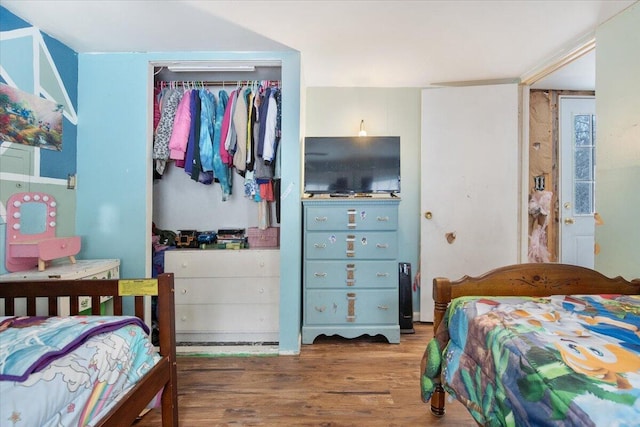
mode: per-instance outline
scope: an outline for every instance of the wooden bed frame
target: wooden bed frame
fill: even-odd
[[[158,304],[159,352],[162,358],[118,403],[112,410],[95,425],[100,426],[118,426],[131,425],[159,391],[162,391],[162,425],[166,427],[178,426],[177,388],[174,303],[174,277],[172,273],[165,273],[158,276]],[[91,308],[92,315],[100,315],[101,305],[101,297],[108,296],[113,297],[113,315],[123,315],[122,298],[119,289],[120,279],[92,279],[88,280],[57,280],[0,282],[0,299],[4,299],[5,316],[15,315],[15,303],[18,298],[23,301],[26,297],[27,315],[36,316],[36,298],[48,298],[48,315],[55,316],[58,312],[58,297],[69,297],[70,314],[77,314],[79,310],[78,297],[90,297],[92,301]],[[135,292],[135,315],[144,321],[144,297],[153,294],[144,292]]]
[[[506,266],[492,270],[478,277],[471,277],[467,276],[455,281],[440,277],[434,278],[433,283],[433,297],[435,302],[434,315],[434,336],[442,322],[447,308],[452,299],[462,296],[536,296],[594,294],[617,294],[640,295],[640,279],[628,281],[621,277],[609,278],[596,271],[587,268],[565,264],[547,263],[530,263]],[[445,391],[439,381],[431,398],[431,412],[437,417],[443,416],[445,412]]]

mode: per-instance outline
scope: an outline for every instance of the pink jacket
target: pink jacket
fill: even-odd
[[[191,122],[190,99],[191,91],[185,91],[185,92],[178,106],[174,120],[172,133],[169,143],[170,155],[170,159],[179,160],[184,160],[186,151]]]

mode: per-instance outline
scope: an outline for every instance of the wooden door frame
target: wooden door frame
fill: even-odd
[[[528,205],[529,195],[533,188],[534,176],[530,163],[531,157],[530,150],[535,150],[534,145],[537,141],[531,140],[531,103],[531,86],[542,79],[595,49],[595,32],[591,32],[583,37],[567,45],[556,54],[542,62],[520,78],[521,86],[522,105],[521,142],[521,180],[520,184],[522,205],[520,218],[521,228],[521,239],[520,252],[521,262],[526,262],[528,258],[529,239],[530,231],[535,220],[528,212]],[[563,95],[595,95],[595,91],[571,91],[549,90],[550,98],[550,105],[552,117],[550,125],[551,135],[551,154],[552,164],[547,178],[547,186],[553,193],[551,205],[552,209],[548,223],[548,246],[552,263],[559,259],[559,226],[558,221],[559,189],[558,152],[559,148],[558,121],[558,96]]]

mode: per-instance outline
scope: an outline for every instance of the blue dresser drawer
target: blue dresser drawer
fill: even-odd
[[[395,259],[397,256],[397,233],[393,231],[387,232],[307,232],[305,238],[305,254],[307,259]]]
[[[305,269],[305,282],[307,288],[331,288],[356,289],[365,287],[370,288],[391,288],[397,286],[398,280],[398,270],[396,261],[359,261],[355,262],[345,261],[307,261]]]
[[[366,324],[397,324],[399,316],[398,299],[398,290],[352,290],[347,291],[307,290],[304,311],[305,323],[309,325],[324,325],[347,324],[351,325]]]
[[[307,231],[333,230],[393,230],[397,229],[398,220],[396,206],[390,205],[371,205],[354,203],[356,204],[342,204],[339,206],[310,206],[306,208],[305,218]]]

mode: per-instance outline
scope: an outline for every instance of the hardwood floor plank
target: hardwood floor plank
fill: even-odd
[[[181,426],[323,426],[415,426],[420,425],[477,426],[464,407],[456,402],[447,402],[447,414],[440,419],[431,415],[429,405],[420,401],[419,372],[421,356],[428,341],[432,336],[432,325],[418,323],[413,325],[416,333],[402,335],[400,344],[389,344],[381,337],[362,337],[351,340],[335,337],[319,337],[313,345],[304,345],[297,356],[205,357],[179,356],[178,363],[179,418]],[[136,423],[136,427],[161,426],[160,410],[154,409]]]

